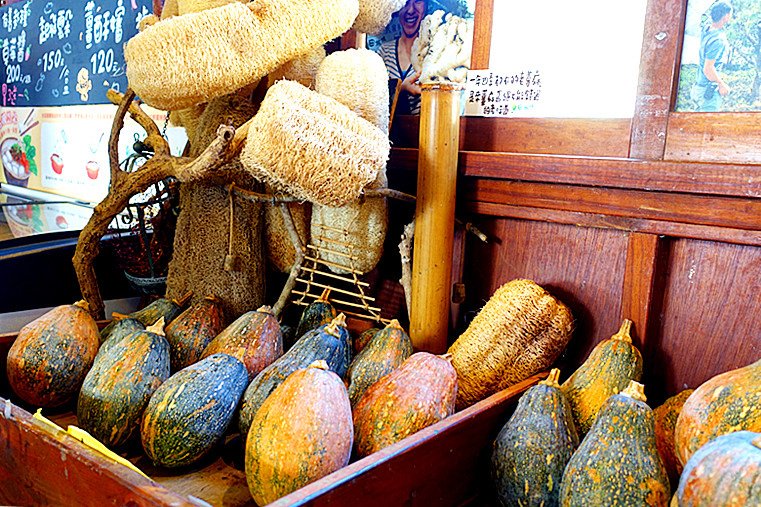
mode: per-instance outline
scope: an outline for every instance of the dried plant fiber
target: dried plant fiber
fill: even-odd
[[[189,108],[170,112],[170,123],[175,126],[185,128],[188,139],[192,139],[196,134],[201,115],[206,107],[206,104],[200,104]]]
[[[232,92],[258,80],[288,61],[340,35],[350,27],[358,12],[358,0],[258,0],[246,4],[235,2],[215,8],[167,19],[148,28],[128,41],[124,50],[129,84],[146,103],[160,109],[175,110],[192,106]]]
[[[286,192],[300,199],[329,206],[341,206],[357,199],[362,189],[376,179],[385,166],[389,153],[389,139],[382,131],[335,100],[309,89],[294,81],[280,80],[271,87],[250,125],[247,140],[240,157],[243,164],[254,176],[273,186],[276,190]]]
[[[179,14],[182,15],[199,12],[213,8],[219,7],[233,2],[234,1],[243,1],[241,0],[177,0]]]
[[[457,409],[464,408],[549,367],[565,348],[571,336],[574,324],[570,310],[562,303],[533,281],[518,279],[505,284],[497,290],[463,333],[448,350],[452,355],[452,363],[458,374],[459,389],[457,399]]]
[[[405,0],[359,0],[359,12],[353,26],[356,31],[373,35],[377,35],[381,34],[389,23],[393,13],[398,11],[405,5]]]
[[[263,224],[261,204],[234,198],[232,254],[238,259],[238,271],[224,271],[224,262],[229,246],[229,195],[225,187],[219,186],[232,179],[248,188],[255,188],[256,183],[237,160],[218,170],[228,181],[183,183],[180,188],[180,213],[177,220],[173,254],[167,279],[167,292],[170,298],[177,298],[192,290],[195,303],[208,294],[215,294],[221,302],[228,320],[254,308],[264,303],[264,259],[261,237]],[[223,123],[238,127],[255,113],[256,105],[234,94],[211,101],[200,117],[195,135],[191,142],[191,156],[197,156],[215,139],[218,126]]]
[[[161,13],[161,20],[167,19],[167,18],[179,15],[179,9],[178,0],[165,0]]]
[[[349,50],[335,52],[325,58],[318,70],[316,77],[315,90],[340,102],[360,116],[387,133],[389,120],[389,99],[388,74],[384,63],[381,57],[373,51],[365,49],[347,49]]]
[[[284,272],[289,272],[295,261],[296,253],[293,243],[285,226],[283,217],[279,206],[267,203],[265,207],[265,250],[268,263],[275,269]],[[309,240],[309,227],[312,210],[310,202],[298,203],[287,203],[296,231],[304,247]]]
[[[270,86],[280,79],[286,79],[296,81],[309,88],[313,88],[314,80],[320,65],[327,55],[323,46],[319,45],[314,48],[279,67],[268,76],[268,82]]]
[[[411,51],[413,68],[420,73],[419,82],[425,84],[447,82],[464,84],[467,78],[467,71],[469,67],[472,48],[472,23],[449,13],[445,15],[443,10],[438,10],[425,17],[420,26],[420,36],[415,40]]]

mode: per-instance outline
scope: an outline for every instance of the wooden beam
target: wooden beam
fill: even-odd
[[[761,136],[761,116],[757,113],[671,113],[669,118],[668,135],[665,150],[665,160],[683,160],[709,162],[748,164],[761,164],[761,149],[759,149],[759,140]]]
[[[622,294],[621,319],[630,319],[634,324],[635,341],[643,352],[649,348],[651,337],[649,333],[651,322],[656,274],[661,241],[657,235],[635,232],[629,235]]]
[[[493,20],[493,8],[494,0],[477,0],[475,5],[474,22],[473,47],[471,57],[471,69],[488,69],[490,62],[490,54]]]

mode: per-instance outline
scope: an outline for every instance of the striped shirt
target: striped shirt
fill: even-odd
[[[404,72],[400,66],[398,56],[398,38],[382,43],[378,52],[384,62],[390,79],[396,79],[403,80],[410,74],[415,72],[411,64]],[[408,101],[408,108],[398,106],[400,114],[420,114],[420,96],[404,93]],[[400,101],[403,96],[400,95]]]

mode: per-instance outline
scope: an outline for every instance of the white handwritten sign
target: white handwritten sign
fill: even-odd
[[[540,105],[543,97],[542,86],[542,72],[537,69],[522,69],[511,72],[487,70],[469,70],[465,91],[465,116],[526,116]]]

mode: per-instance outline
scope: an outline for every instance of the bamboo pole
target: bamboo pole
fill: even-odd
[[[445,352],[447,348],[451,285],[451,270],[453,253],[454,220],[459,139],[459,124],[461,84],[422,84],[418,170],[412,277],[412,290],[410,314],[410,336],[416,349],[439,354]]]

